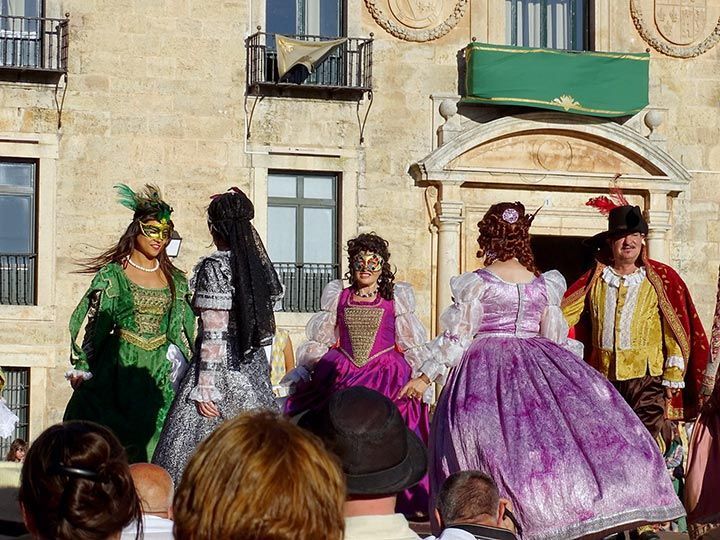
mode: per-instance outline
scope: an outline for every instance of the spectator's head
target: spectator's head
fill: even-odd
[[[513,521],[506,515],[511,506],[510,501],[500,498],[497,487],[490,477],[478,471],[459,471],[449,476],[443,484],[438,494],[436,502],[436,519],[442,528],[459,523],[483,525],[514,530]]]
[[[106,428],[89,422],[71,421],[53,426],[44,431],[29,448],[22,470],[19,498],[26,524],[33,538],[45,540],[105,540],[119,534],[125,526],[137,519],[140,530],[141,505],[131,477],[124,449],[114,435]]]
[[[364,387],[352,387],[334,394],[323,408],[306,413],[299,421],[299,425],[320,437],[329,449],[339,457],[346,477],[348,497],[384,497],[396,494],[418,483],[426,472],[427,460],[424,445],[416,435],[408,429],[395,405],[385,396]]]
[[[342,510],[345,492],[344,480],[336,458],[327,452],[319,440],[286,420],[267,412],[246,413],[224,423],[199,445],[185,471],[174,500],[175,536],[176,540],[191,540],[211,538],[258,538],[278,540],[314,540],[318,539],[341,540],[344,529]]]
[[[27,450],[27,444],[25,440],[18,438],[12,442],[6,457],[6,461],[20,463],[24,462]]]
[[[130,466],[130,470],[137,492],[142,504],[142,510],[144,514],[151,514],[163,518],[172,519],[172,506],[174,491],[173,480],[167,471],[161,467],[157,465],[146,463],[137,463]]]

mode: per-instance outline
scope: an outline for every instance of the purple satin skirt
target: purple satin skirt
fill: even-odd
[[[317,408],[323,405],[333,393],[349,387],[362,386],[376,391],[390,398],[398,408],[408,427],[427,445],[429,435],[429,413],[427,405],[419,400],[413,400],[408,398],[396,399],[401,389],[411,378],[412,370],[405,360],[402,354],[394,349],[371,360],[361,368],[356,367],[339,349],[331,349],[319,360],[314,369],[312,380],[298,385],[294,394],[287,399],[284,412],[291,417],[305,410]],[[426,475],[419,484],[399,494],[396,509],[399,512],[410,516],[428,513],[429,495],[429,481]]]
[[[675,493],[658,447],[644,426],[612,385],[599,373],[575,355],[546,338],[481,337],[475,339],[458,365],[453,368],[439,400],[433,421],[430,451],[431,492],[434,497],[447,476],[459,470],[480,470],[494,479],[502,496],[513,501],[515,513],[523,525],[525,540],[550,540],[577,538],[591,533],[627,529],[638,524],[672,520],[685,513]]]

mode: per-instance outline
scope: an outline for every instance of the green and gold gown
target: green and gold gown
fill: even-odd
[[[131,282],[119,264],[111,262],[96,274],[90,287],[73,313],[69,323],[72,345],[73,374],[83,374],[87,378],[74,392],[66,408],[64,419],[93,421],[108,427],[116,434],[125,447],[131,462],[147,462],[152,456],[174,395],[174,385],[184,373],[178,351],[187,359],[191,358],[190,344],[194,339],[195,317],[188,302],[189,291],[186,278],[179,272],[174,275],[175,299],[168,287],[161,289],[144,288]],[[76,340],[86,316],[85,334],[81,347]]]

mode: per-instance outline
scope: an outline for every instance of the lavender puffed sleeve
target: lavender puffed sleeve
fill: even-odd
[[[405,359],[412,368],[415,376],[419,374],[421,366],[431,359],[430,351],[427,345],[427,331],[415,313],[416,307],[415,295],[412,286],[405,282],[397,282],[394,288],[394,304],[396,339],[396,343],[403,353]]]
[[[337,309],[340,295],[344,287],[342,280],[333,280],[325,286],[321,298],[321,311],[312,316],[306,327],[306,335],[309,340],[299,346],[296,353],[297,365],[312,369],[317,362],[338,340],[338,330],[336,326],[337,318]]]
[[[465,352],[472,342],[483,316],[483,310],[481,299],[484,288],[484,281],[476,272],[469,272],[452,278],[450,284],[453,300],[453,304],[444,311],[440,320],[441,334],[429,344],[430,358],[422,364],[419,371],[423,373],[431,380],[443,384],[450,369],[459,362]]]
[[[561,309],[560,304],[567,288],[564,276],[556,270],[552,270],[543,274],[546,289],[546,293],[548,304],[542,315],[540,323],[540,335],[549,339],[559,344],[581,358],[583,357],[583,343],[568,337],[569,327]]]

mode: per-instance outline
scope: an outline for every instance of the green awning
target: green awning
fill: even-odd
[[[649,53],[637,53],[579,52],[485,44],[474,42],[466,47],[466,95],[461,102],[528,106],[594,116],[613,117],[633,115],[648,105],[648,87]]]

